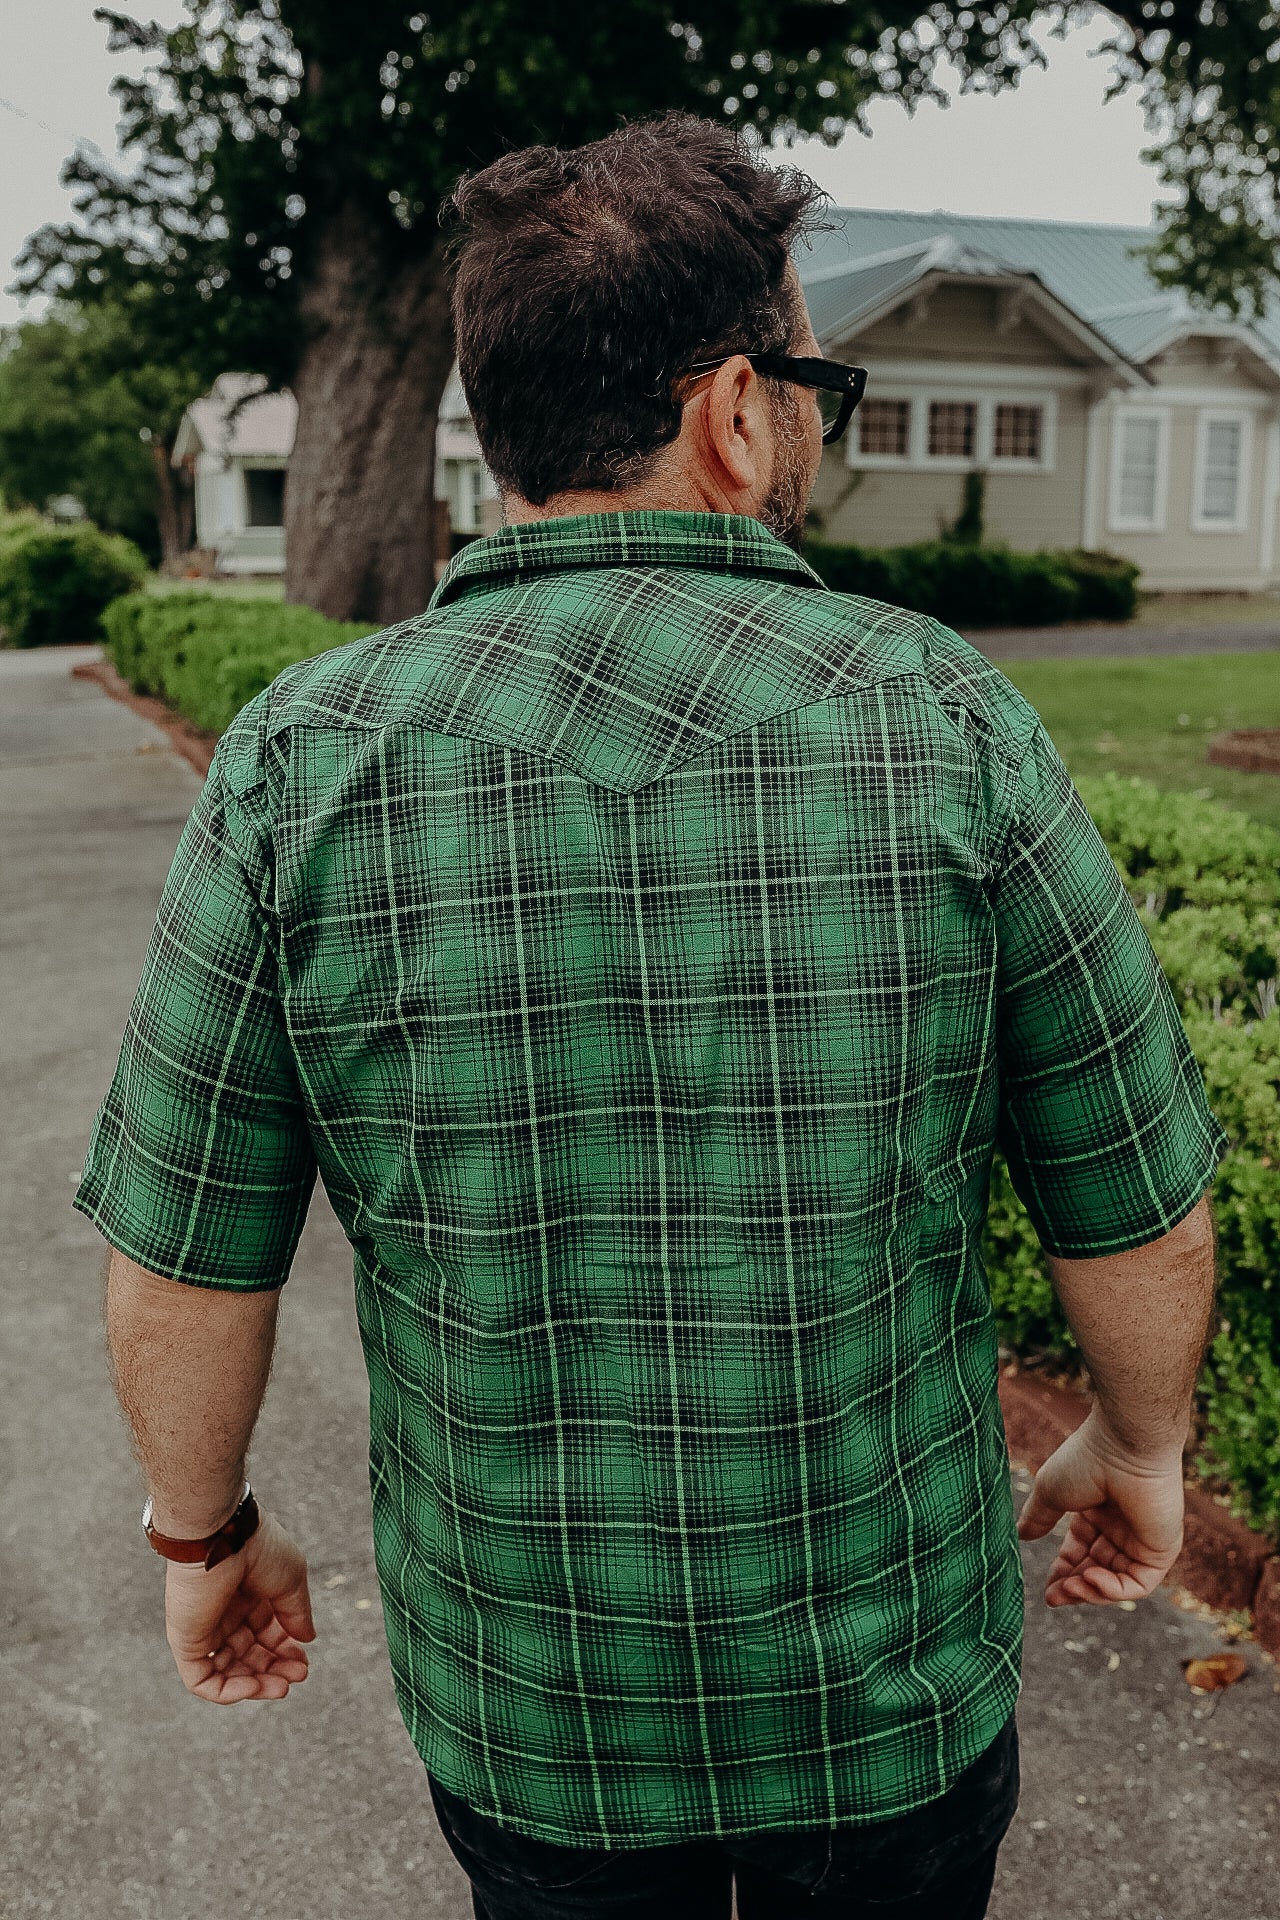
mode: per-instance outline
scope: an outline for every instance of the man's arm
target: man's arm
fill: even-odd
[[[1069,1512],[1073,1523],[1046,1581],[1045,1598],[1050,1606],[1141,1598],[1155,1590],[1181,1548],[1184,1500],[1182,1463],[1193,1395],[1213,1314],[1215,1286],[1214,1230],[1207,1197],[1169,1233],[1136,1249],[1096,1259],[1049,1258],[1050,1277],[1089,1369],[1096,1401],[1084,1423],[1042,1466],[1018,1522],[1021,1538],[1040,1538]]]
[[[176,1538],[200,1538],[216,1530],[240,1503],[248,1446],[269,1378],[279,1299],[277,1289],[249,1292],[197,1287],[156,1275],[115,1251],[108,1262],[106,1324],[114,1381],[154,1503],[156,1530]],[[283,1696],[306,1676],[308,1663],[301,1641],[314,1639],[304,1557],[278,1524],[264,1513],[260,1526],[241,1551],[211,1570],[169,1562],[166,1583],[166,1635],[188,1690],[219,1704]]]

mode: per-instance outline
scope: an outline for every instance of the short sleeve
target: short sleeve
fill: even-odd
[[[232,799],[224,791],[217,759],[180,839],[164,891],[114,1078],[94,1123],[84,1174],[73,1203],[118,1250],[153,1272],[197,1285],[252,1290],[279,1287],[287,1278],[314,1184],[315,1164],[278,993],[266,865],[241,856],[231,830]]]
[[[1001,1083],[1000,1141],[1016,1188],[1047,1251],[1062,1257],[1098,1257],[1145,1244],[1177,1226],[1204,1193],[1229,1142],[1207,1105],[1202,1078],[1169,987],[1118,872],[1044,729],[1038,726],[1019,773],[1012,822],[993,892],[998,944],[997,1022]]]

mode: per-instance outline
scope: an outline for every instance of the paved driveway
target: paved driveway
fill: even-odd
[[[5,1472],[0,1500],[0,1912],[9,1920],[268,1920],[470,1920],[469,1887],[436,1829],[422,1772],[394,1706],[373,1569],[365,1463],[366,1384],[354,1325],[347,1246],[322,1200],[314,1207],[282,1309],[278,1360],[255,1451],[255,1482],[311,1553],[318,1629],[311,1679],[286,1702],[215,1710],[181,1692],[161,1636],[162,1566],[140,1539],[138,1482],[105,1373],[99,1303],[102,1243],[69,1204],[95,1106],[109,1079],[169,858],[200,783],[155,729],[68,672],[74,654],[0,655],[0,1151],[5,1261],[0,1357]],[[1178,1611],[1165,1595],[1135,1611],[1045,1609],[1038,1598],[1050,1545],[1028,1551],[1028,1645],[1022,1707],[1024,1803],[1003,1855],[993,1920],[1274,1919],[1280,1910],[1280,1674],[1249,1647],[1254,1672],[1208,1714],[1182,1682],[1179,1659],[1219,1645],[1212,1625]]]

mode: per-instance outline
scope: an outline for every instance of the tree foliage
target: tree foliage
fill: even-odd
[[[142,285],[152,292],[152,352],[197,356],[210,376],[232,365],[286,382],[305,343],[295,323],[298,292],[324,221],[353,198],[391,256],[420,252],[435,229],[437,209],[459,174],[508,147],[537,142],[574,144],[599,136],[624,119],[677,105],[754,128],[765,139],[812,132],[833,143],[877,95],[891,94],[909,106],[940,95],[937,66],[948,55],[975,85],[999,87],[1044,58],[1042,25],[1066,22],[1081,6],[1042,10],[1034,0],[1001,0],[980,9],[909,4],[701,4],[688,15],[651,0],[600,10],[554,0],[490,0],[436,14],[384,0],[353,8],[341,0],[189,0],[190,19],[171,31],[101,8],[113,50],[138,49],[154,59],[146,78],[117,80],[124,145],[136,164],[124,174],[83,149],[66,163],[76,218],[33,235],[19,264],[20,284],[93,301]]]
[[[74,494],[97,525],[128,536],[154,561],[159,557],[156,451],[167,457],[186,405],[204,389],[203,371],[178,358],[159,365],[139,355],[139,343],[149,332],[148,298],[135,289],[120,300],[99,300],[88,306],[56,305],[45,318],[12,327],[0,340],[0,493],[11,503],[44,507],[53,495]]]
[[[1046,59],[1047,37],[1101,12],[1117,29],[1109,45],[1115,89],[1140,89],[1164,181],[1177,190],[1151,258],[1157,276],[1236,312],[1261,305],[1275,272],[1280,160],[1280,15],[1258,0],[1122,0],[1100,9],[1090,0],[995,0],[964,6],[883,0],[703,0],[686,12],[652,0],[602,10],[553,0],[490,0],[432,13],[410,0],[187,0],[187,19],[173,30],[100,8],[112,48],[146,55],[143,78],[116,81],[127,162],[119,170],[84,148],[65,164],[75,217],[32,235],[19,264],[19,285],[91,306],[137,301],[137,348],[149,363],[198,370],[202,384],[233,368],[296,387],[301,411],[288,500],[291,597],[309,597],[333,615],[397,617],[421,603],[427,579],[396,572],[395,553],[427,542],[431,424],[449,359],[437,210],[459,175],[515,145],[582,143],[624,120],[675,106],[722,118],[774,144],[807,133],[834,143],[877,97],[941,98],[940,65],[951,61],[966,89],[1000,90]],[[399,419],[400,435],[367,441],[371,463],[335,478],[361,439],[357,420]],[[411,348],[430,339],[439,349],[411,361]]]

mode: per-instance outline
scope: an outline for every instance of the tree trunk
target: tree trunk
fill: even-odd
[[[391,624],[422,611],[434,587],[433,518],[436,413],[454,358],[444,240],[424,234],[421,253],[388,261],[365,213],[348,204],[324,225],[300,300],[305,339],[294,387],[299,420],[285,488],[286,601],[307,603],[332,618]]]
[[[172,443],[155,434],[149,442],[156,484],[156,512],[161,548],[161,567],[167,571],[176,571],[183,555],[191,548],[193,533],[189,474],[175,471],[172,465]]]

